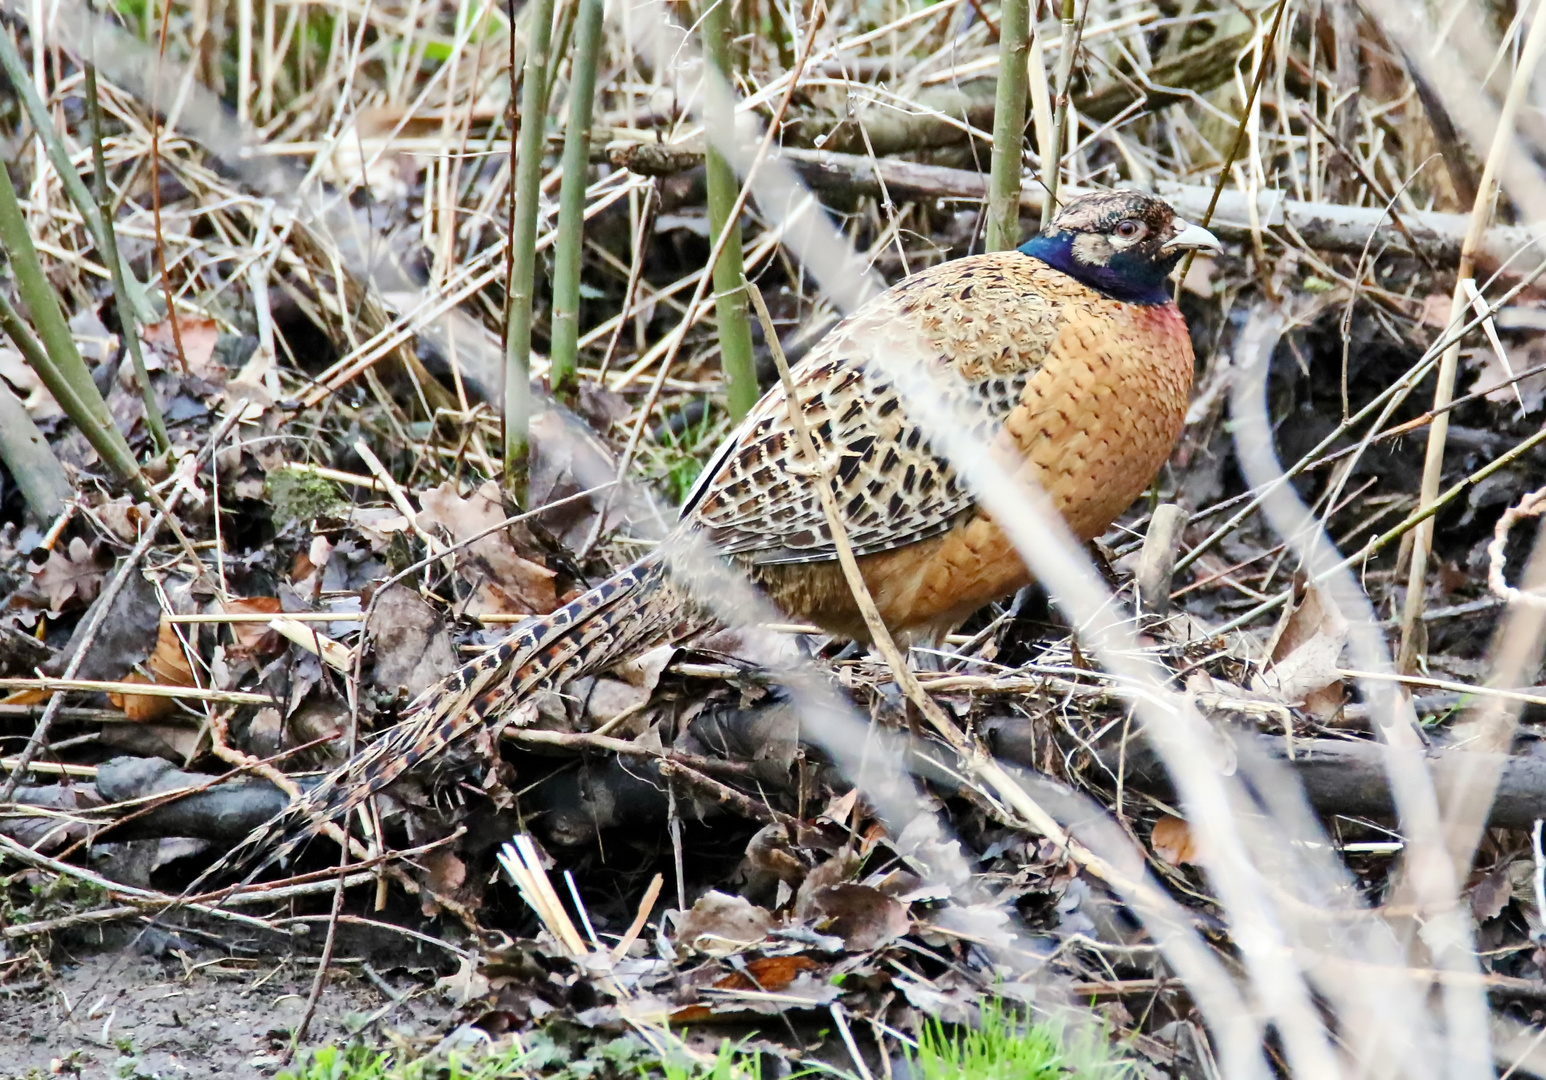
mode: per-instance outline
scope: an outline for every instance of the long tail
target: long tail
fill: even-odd
[[[670,581],[663,556],[654,552],[555,612],[524,622],[497,645],[420,694],[397,726],[338,768],[276,817],[253,831],[219,866],[240,866],[261,851],[264,857],[248,877],[285,858],[319,832],[325,823],[345,816],[408,771],[436,758],[464,735],[502,716],[508,708],[537,689],[556,689],[570,680],[605,669],[657,644],[679,640],[710,624],[712,620]]]

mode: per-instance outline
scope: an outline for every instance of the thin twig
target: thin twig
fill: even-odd
[[[170,447],[170,439],[144,360],[134,307],[117,246],[113,212],[113,202],[108,182],[103,140],[103,122],[94,64],[87,63],[83,70],[90,123],[96,197],[100,212],[100,234],[104,247],[102,251],[103,260],[110,272],[125,346],[130,356],[141,394],[147,424],[158,452],[165,453]]]
[[[1209,226],[1235,161],[1243,148],[1256,101],[1273,57],[1273,50],[1284,15],[1289,5],[1288,0],[1278,0],[1272,24],[1263,42],[1262,55],[1240,115],[1229,150],[1221,166],[1207,208],[1197,223],[1205,229]],[[1195,251],[1188,251],[1176,275],[1175,296],[1179,298],[1181,290],[1195,257]]]
[[[1546,16],[1536,11],[1499,117],[1494,137],[1487,156],[1456,273],[1448,327],[1451,332],[1464,321],[1471,307],[1468,285],[1474,278],[1476,254],[1491,211],[1496,179],[1514,142],[1515,117],[1528,92],[1546,47]],[[1425,651],[1421,615],[1426,602],[1427,566],[1433,538],[1433,525],[1425,520],[1414,533],[1397,667],[1408,674],[1417,670],[1420,654]],[[1418,506],[1427,508],[1439,495],[1448,430],[1448,413],[1442,410],[1452,400],[1460,353],[1460,342],[1457,336],[1441,356],[1434,399],[1435,420],[1429,428]]]

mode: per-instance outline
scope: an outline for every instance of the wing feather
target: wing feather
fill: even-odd
[[[1041,365],[1065,321],[1070,295],[1061,276],[1023,255],[1009,251],[948,262],[915,275],[868,304],[833,329],[791,372],[805,420],[824,462],[836,468],[839,511],[857,555],[884,552],[940,534],[973,508],[971,492],[908,415],[882,368],[889,363],[922,363],[985,435],[996,429],[1018,400],[1026,381]],[[759,565],[829,561],[836,558],[824,512],[808,475],[800,470],[801,456],[781,383],[769,391],[711,460],[683,507],[683,525],[703,532],[719,550]]]

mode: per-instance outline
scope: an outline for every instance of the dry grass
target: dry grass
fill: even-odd
[[[1528,701],[1494,695],[1540,682],[1539,606],[1484,604],[1494,562],[1529,591],[1520,539],[1500,562],[1485,550],[1498,514],[1544,481],[1538,414],[1546,350],[1537,254],[1503,227],[1546,218],[1545,177],[1522,145],[1546,146],[1523,58],[1542,24],[1527,4],[1454,3],[1427,14],[1403,6],[1289,3],[1274,39],[1275,4],[1090,1],[1072,24],[1035,13],[1021,223],[1032,229],[1055,153],[1064,190],[1131,185],[1156,188],[1195,216],[1222,189],[1217,227],[1230,254],[1189,274],[1181,296],[1200,354],[1196,396],[1183,439],[1155,494],[1189,509],[1170,621],[1134,621],[1086,559],[1006,486],[988,463],[967,472],[1049,587],[1066,627],[1031,631],[1004,611],[982,616],[926,687],[973,717],[1030,723],[1033,765],[1092,794],[1113,814],[1064,836],[1079,807],[1048,802],[1062,851],[1138,915],[1191,996],[1165,1009],[1205,1023],[1225,1077],[1267,1075],[1267,1056],[1299,1076],[1335,1076],[1378,1061],[1393,1076],[1482,1075],[1535,1037],[1489,978],[1542,979],[1519,925],[1539,926],[1538,896],[1521,886],[1508,932],[1473,919],[1477,883],[1529,854],[1519,823],[1487,830],[1491,793]],[[528,9],[400,3],[241,3],[119,8],[123,30],[66,6],[45,32],[28,16],[9,23],[78,169],[92,170],[78,60],[95,49],[109,130],[103,146],[127,265],[177,310],[179,341],[161,348],[160,389],[228,416],[254,403],[214,456],[230,476],[259,482],[290,462],[364,475],[363,438],[391,478],[350,488],[357,502],[499,477],[514,72],[524,69]],[[730,19],[738,133],[705,132],[703,74],[687,9],[611,5],[598,71],[581,283],[578,408],[594,428],[592,472],[568,463],[583,488],[623,479],[675,503],[730,426],[719,364],[701,161],[710,138],[749,185],[744,257],[791,349],[873,285],[983,246],[982,174],[991,156],[997,4],[872,1],[808,9],[744,0]],[[1250,732],[1342,739],[1353,716],[1385,740],[1403,858],[1337,855],[1283,761],[1265,759]],[[0,114],[33,237],[82,339],[110,288],[97,246],[19,110]],[[1307,582],[1350,622],[1348,658],[1327,661],[1351,708],[1318,713],[1257,685],[1280,607],[1304,611]],[[574,3],[558,4],[538,224],[531,378],[542,383]],[[610,493],[608,526],[545,548],[564,583],[579,582],[640,552],[667,516]],[[1017,825],[1050,796],[1025,776],[963,785],[972,814]],[[1172,794],[1130,792],[1106,751],[1144,731],[1171,774]],[[1130,843],[1172,808],[1188,819],[1196,859],[1165,858]],[[1417,717],[1459,705],[1428,730],[1492,753],[1430,770],[1421,758]],[[63,427],[55,443],[93,509],[117,492]],[[881,701],[891,676],[862,658],[836,665],[859,701]],[[237,593],[224,564],[262,546],[206,526],[221,592]],[[1389,835],[1362,809],[1327,818],[1336,846]],[[174,458],[206,446],[212,418],[171,412]],[[1140,506],[1108,540],[1111,559],[1136,558],[1149,516]],[[1416,700],[1397,693],[1388,644],[1405,621]],[[940,414],[930,421],[953,460],[986,459]],[[864,793],[883,815],[917,793],[876,785]],[[795,173],[816,189],[825,217],[789,197]],[[1192,908],[1225,920],[1228,942],[1198,934]],[[1079,971],[1114,964],[1100,946],[1076,945]],[[756,136],[771,124],[786,153],[755,157]],[[569,462],[566,440],[537,433],[538,454]],[[828,749],[863,786],[869,777],[836,739]],[[1019,939],[994,955],[1010,971],[1024,968]],[[157,555],[162,572],[192,571],[170,545]],[[1512,98],[1520,134],[1493,135]],[[1490,943],[1520,956],[1477,960]]]

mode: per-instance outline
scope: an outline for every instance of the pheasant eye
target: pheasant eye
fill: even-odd
[[[1115,235],[1123,239],[1132,240],[1141,236],[1145,230],[1144,225],[1136,219],[1127,219],[1120,222],[1115,229]]]

